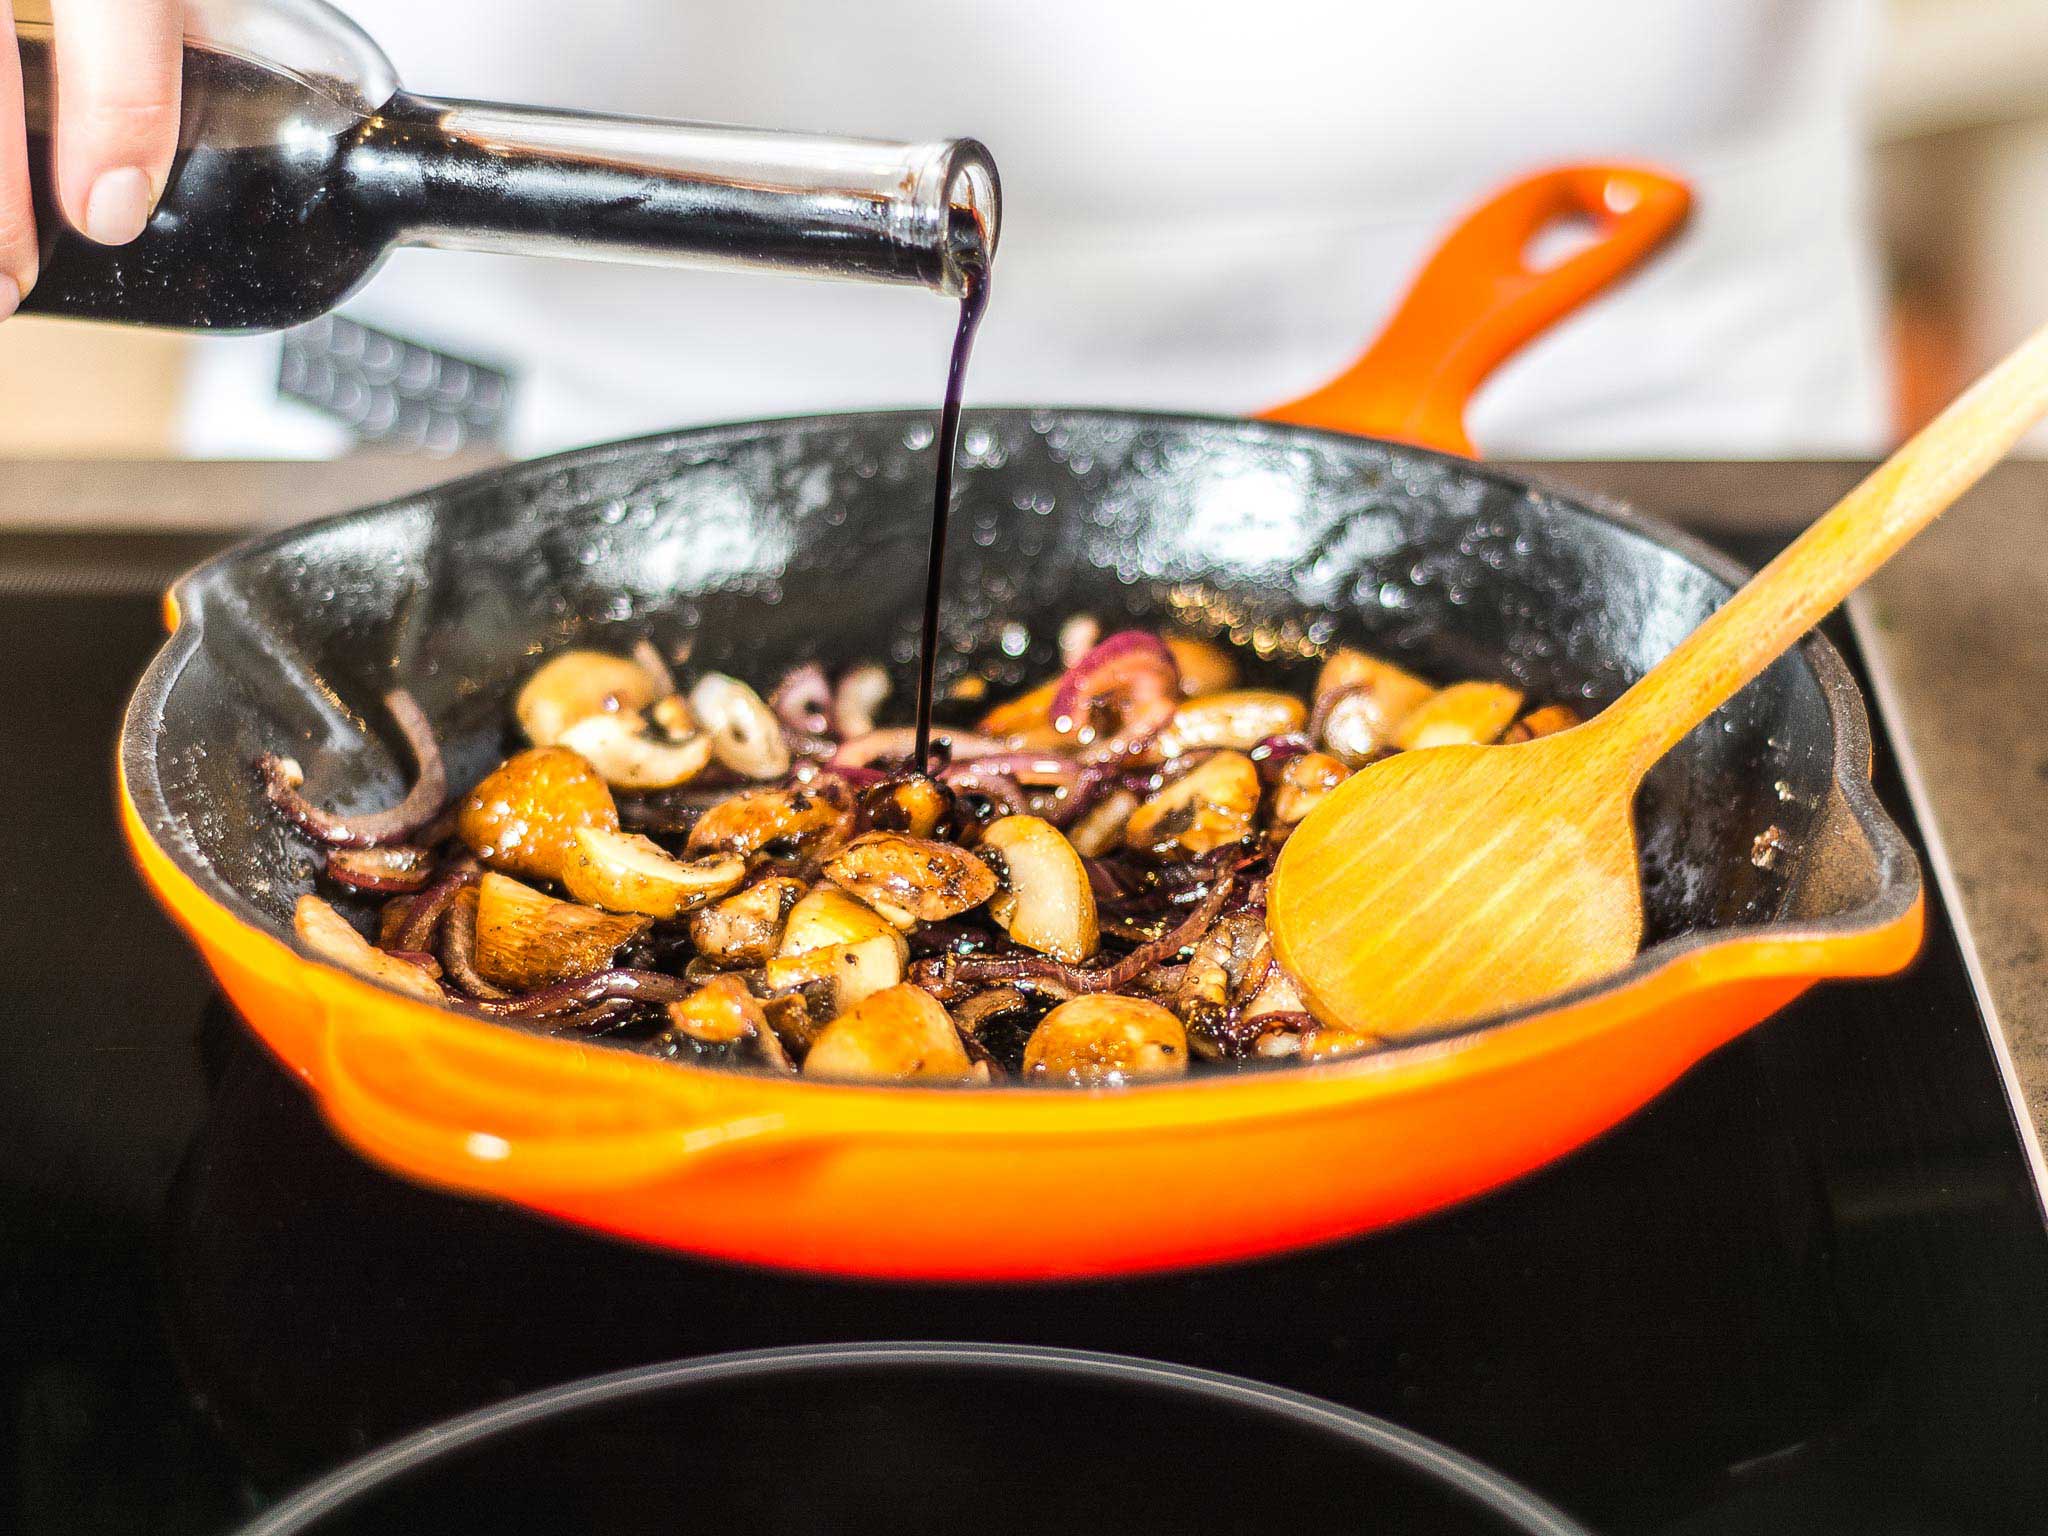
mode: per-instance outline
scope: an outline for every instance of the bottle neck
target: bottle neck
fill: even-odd
[[[956,207],[971,209],[986,249],[993,250],[999,217],[999,190],[993,163],[977,143],[958,140],[911,145],[540,110],[399,93],[369,120],[350,156],[359,195],[380,208],[395,243],[668,264],[761,268],[806,275],[919,285],[957,296],[968,279],[960,257]]]

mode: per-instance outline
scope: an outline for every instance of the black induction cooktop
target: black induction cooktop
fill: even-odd
[[[217,1533],[349,1456],[444,1415],[592,1371],[706,1352],[805,1341],[936,1338],[1074,1345],[1200,1364],[1307,1391],[1386,1416],[1487,1460],[1607,1533],[1941,1533],[2048,1531],[2048,1231],[1960,951],[1932,889],[1926,951],[1903,979],[1826,989],[1729,1046],[1608,1136],[1507,1190],[1393,1232],[1286,1258],[1140,1281],[1016,1289],[877,1286],[776,1276],[635,1249],[399,1182],[363,1164],[327,1135],[306,1098],[240,1027],[128,867],[113,815],[112,751],[122,699],[159,640],[156,589],[205,545],[167,537],[0,537],[0,1192],[0,1531]],[[1897,771],[1880,745],[1877,782],[1894,815],[1911,827]]]

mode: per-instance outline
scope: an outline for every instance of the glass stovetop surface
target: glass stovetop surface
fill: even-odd
[[[1943,1533],[2048,1530],[2048,1233],[1960,953],[1932,889],[1926,951],[1904,978],[1822,990],[1730,1045],[1608,1136],[1509,1189],[1393,1232],[1281,1259],[1139,1281],[1054,1287],[943,1289],[797,1280],[646,1252],[405,1183],[366,1166],[328,1136],[307,1099],[240,1027],[128,867],[113,815],[113,746],[121,700],[160,639],[156,586],[203,550],[173,539],[0,537],[0,1295],[0,1531],[45,1532],[222,1532],[293,1486],[380,1442],[449,1413],[588,1372],[690,1354],[802,1341],[925,1338],[1019,1341],[1114,1350],[1238,1372],[1384,1415],[1496,1464],[1607,1533]],[[1876,780],[1895,817],[1912,822],[1882,739]]]

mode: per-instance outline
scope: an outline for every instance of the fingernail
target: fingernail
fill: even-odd
[[[133,240],[142,232],[150,212],[151,194],[148,180],[141,169],[130,167],[103,172],[94,183],[87,200],[83,233],[93,241],[106,245],[121,245]]]
[[[0,274],[0,320],[4,320],[15,312],[22,298],[22,290],[16,280],[4,274]]]

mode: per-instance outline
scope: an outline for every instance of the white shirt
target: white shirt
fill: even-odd
[[[1004,177],[1005,219],[991,305],[969,381],[969,403],[1113,404],[1242,414],[1307,391],[1341,369],[1374,334],[1420,261],[1461,210],[1523,171],[1578,159],[1648,160],[1687,178],[1697,194],[1692,224],[1641,272],[1511,360],[1479,400],[1472,432],[1490,454],[1766,455],[1865,451],[1882,441],[1886,403],[1857,102],[1867,20],[1862,0],[1452,0],[1211,6],[1180,0],[895,0],[864,6],[829,0],[353,0],[346,6],[387,49],[408,87],[422,92],[911,139],[970,134],[990,145]],[[511,447],[523,453],[694,422],[878,405],[936,405],[954,306],[918,290],[460,253],[400,251],[343,313],[518,374]],[[334,452],[343,435],[275,399],[276,341],[209,341],[197,369],[189,444],[203,453]]]

